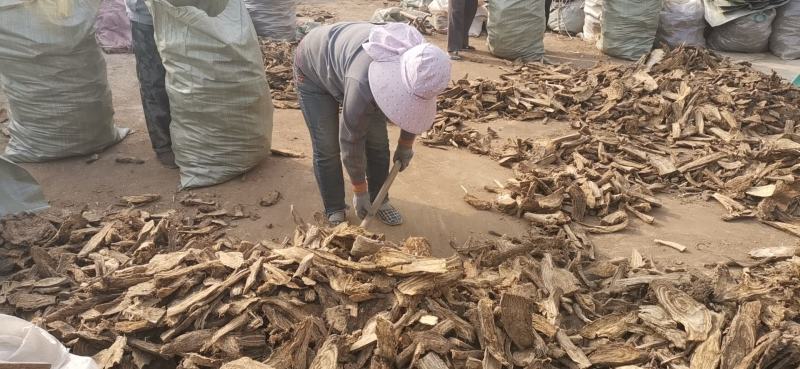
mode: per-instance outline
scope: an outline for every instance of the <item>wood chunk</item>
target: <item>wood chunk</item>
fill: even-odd
[[[402,282],[397,285],[397,289],[401,294],[412,296],[426,293],[438,288],[444,288],[454,283],[463,277],[463,270],[454,270],[443,274],[435,276],[427,275],[421,275],[407,278]]]
[[[350,351],[356,351],[361,349],[377,341],[377,337],[376,328],[377,323],[376,320],[381,316],[375,316],[367,322],[361,332],[361,336],[350,346]]]
[[[144,164],[145,162],[144,160],[136,157],[128,156],[123,156],[115,158],[115,162],[117,163],[124,164]]]
[[[635,313],[614,313],[601,317],[586,325],[579,331],[580,335],[587,339],[595,339],[603,337],[613,339],[621,337],[628,329],[628,325],[635,325],[637,321],[637,317]]]
[[[607,226],[620,224],[624,222],[628,219],[626,212],[622,210],[617,211],[612,213],[606,216],[601,219],[601,224]]]
[[[432,247],[430,243],[426,238],[422,237],[409,237],[402,243],[401,250],[411,255],[419,257],[431,257],[433,253],[432,252]]]
[[[398,338],[395,332],[393,324],[388,320],[383,317],[377,317],[375,331],[377,342],[377,354],[390,362],[394,362],[397,354]]]
[[[113,344],[109,347],[97,353],[93,358],[100,369],[109,369],[120,363],[127,343],[126,337],[122,336],[117,336]]]
[[[113,230],[117,223],[116,221],[106,223],[100,231],[93,236],[83,247],[78,254],[79,257],[85,257],[90,253],[96,251],[97,249],[106,245],[106,240]]]
[[[493,207],[492,201],[483,200],[471,194],[468,193],[464,195],[463,200],[468,204],[477,210],[490,211]]]
[[[447,365],[437,354],[433,352],[429,352],[429,353],[422,357],[417,363],[417,368],[422,369],[448,369]]]
[[[560,188],[550,194],[545,196],[541,196],[537,195],[535,197],[536,206],[534,210],[538,212],[552,212],[561,209],[564,198],[564,194],[565,192],[563,188]]]
[[[538,342],[537,348],[544,342],[538,336],[532,328],[532,322],[531,317],[534,311],[535,304],[531,296],[523,291],[522,288],[516,288],[503,293],[500,303],[500,319],[504,330],[515,344],[522,349],[532,348]]]
[[[621,343],[613,343],[609,344],[598,346],[589,356],[589,359],[593,365],[600,366],[606,366],[615,367],[625,365],[644,363],[648,358],[647,353],[639,350],[629,345]]]
[[[794,246],[777,246],[775,247],[770,247],[764,248],[754,249],[748,252],[748,255],[752,258],[756,259],[767,258],[772,258],[779,259],[790,258],[800,254],[800,247]]]
[[[35,293],[16,292],[8,297],[8,301],[17,308],[26,311],[37,310],[44,307],[56,304],[56,295],[46,295]]]
[[[687,247],[676,242],[675,242],[656,239],[653,241],[657,244],[670,247],[680,252],[685,252],[687,249]]]
[[[755,216],[754,213],[742,204],[735,200],[725,195],[718,193],[714,193],[712,197],[725,207],[728,212],[727,216],[723,216],[723,220],[729,221],[742,218],[753,217]]]
[[[629,262],[629,267],[633,270],[639,269],[645,266],[646,265],[643,257],[640,252],[636,249],[632,249],[631,255],[628,260]]]
[[[699,303],[686,293],[665,282],[658,281],[651,283],[651,288],[654,292],[659,302],[675,321],[683,325],[689,341],[705,341],[712,329],[712,325],[711,314],[705,306]]]
[[[515,213],[517,209],[517,203],[515,199],[511,197],[508,193],[502,193],[495,199],[494,203],[499,211],[509,214]]]
[[[350,254],[355,257],[358,258],[376,254],[381,248],[385,246],[385,242],[378,240],[376,240],[359,235],[357,235],[355,240],[350,250]]]
[[[339,347],[340,336],[332,335],[327,338],[317,352],[308,369],[339,369],[338,359],[339,361],[338,345]]]
[[[480,368],[485,369],[501,369],[502,365],[499,360],[498,360],[492,355],[488,352],[488,349],[485,349],[483,359],[480,365]]]
[[[568,192],[572,205],[571,215],[572,219],[580,222],[584,220],[586,212],[587,207],[586,202],[586,196],[583,190],[579,187],[573,184],[569,187]]]
[[[651,166],[655,168],[659,176],[668,176],[677,172],[678,170],[675,166],[673,161],[667,157],[663,157],[659,155],[652,154],[648,154],[647,157]]]
[[[216,368],[222,366],[222,360],[206,357],[196,353],[189,353],[184,355],[180,365],[186,368],[198,367],[205,368]]]
[[[551,254],[545,253],[541,264],[540,275],[543,286],[548,294],[554,294],[556,290],[560,291],[564,295],[569,295],[579,290],[580,287],[579,282],[575,276],[570,272],[562,268],[557,268],[554,266]]]
[[[249,270],[241,270],[229,276],[224,282],[214,283],[203,290],[193,294],[175,304],[167,309],[167,317],[174,317],[183,313],[188,309],[196,304],[200,304],[204,301],[209,301],[237,282],[242,278],[249,274]]]
[[[538,314],[532,314],[531,319],[533,329],[543,334],[550,339],[554,338],[558,330],[558,328],[553,325],[544,317]]]
[[[278,203],[281,198],[281,193],[276,190],[275,190],[267,192],[260,200],[259,203],[260,206],[265,207],[269,207],[274,205]]]
[[[244,263],[244,257],[242,253],[233,251],[229,252],[218,251],[215,255],[216,255],[219,261],[225,266],[230,269],[236,270],[240,268]]]
[[[648,224],[652,224],[656,221],[654,217],[639,211],[633,207],[627,204],[624,205],[625,209],[633,214],[639,219],[644,222]]]
[[[540,214],[532,213],[528,212],[524,213],[523,218],[539,225],[546,226],[554,226],[561,225],[565,224],[569,222],[569,217],[562,211],[558,211],[550,214]]]
[[[200,351],[205,351],[212,347],[215,343],[227,334],[238,329],[246,324],[250,317],[249,313],[246,312],[239,315],[217,330],[208,340],[203,342],[203,349]]]
[[[643,305],[639,307],[638,316],[647,327],[651,329],[657,334],[666,339],[678,348],[683,349],[686,347],[686,333],[677,329],[677,324],[661,306],[651,305]]]
[[[709,155],[703,156],[693,161],[683,165],[678,168],[678,172],[684,173],[701,168],[709,164],[725,158],[729,155],[724,152],[716,152]]]
[[[419,323],[425,325],[431,326],[435,326],[437,325],[439,321],[438,317],[437,317],[433,315],[422,315],[418,320]]]
[[[60,275],[56,271],[57,264],[55,260],[50,255],[46,249],[38,246],[32,246],[30,249],[30,254],[33,261],[37,268],[38,273],[43,277],[54,277]]]
[[[199,352],[207,341],[215,334],[211,329],[203,329],[201,330],[190,331],[177,337],[166,343],[161,347],[160,352],[163,355],[172,355],[193,352]]]
[[[426,298],[426,307],[435,314],[449,321],[453,322],[456,335],[460,338],[470,342],[475,341],[475,331],[472,325],[450,310],[446,308],[429,298]]]
[[[340,333],[345,333],[347,330],[348,322],[350,318],[349,310],[346,306],[342,305],[338,305],[330,308],[325,309],[324,313],[325,319],[329,327],[336,331]]]
[[[126,204],[133,207],[140,206],[153,202],[157,201],[162,197],[158,194],[144,194],[140,195],[121,196],[121,200]]]
[[[759,343],[740,361],[736,365],[733,369],[752,369],[755,365],[760,357],[771,347],[776,343],[781,336],[780,331],[773,331],[766,334],[759,339]]]
[[[623,230],[627,227],[629,222],[627,216],[626,216],[623,222],[615,225],[605,226],[599,226],[589,225],[583,224],[584,229],[589,233],[600,234],[608,234],[618,232]]]
[[[559,329],[555,335],[556,340],[572,361],[577,364],[578,368],[583,369],[589,368],[592,364],[591,360],[587,357],[583,350],[577,347],[571,340],[564,331]]]
[[[707,339],[696,348],[690,360],[690,369],[716,369],[721,358],[720,355],[720,347],[722,316],[714,313],[714,323],[714,327]]]
[[[270,150],[272,155],[275,156],[289,158],[304,158],[305,154],[301,152],[293,151],[294,150],[275,148],[271,148]]]
[[[243,357],[226,363],[221,366],[220,369],[278,369],[270,365],[265,364],[247,357]]]
[[[762,224],[763,223],[790,234],[800,237],[800,226],[788,223],[775,221],[768,221],[762,220]]]
[[[508,361],[505,356],[500,339],[497,335],[497,330],[494,319],[493,310],[494,308],[493,303],[489,298],[484,298],[478,301],[478,311],[481,331],[483,335],[484,348],[497,360],[503,365],[508,365]]]
[[[737,313],[731,322],[728,328],[724,339],[722,342],[720,369],[732,369],[738,365],[742,360],[755,346],[758,332],[759,322],[759,318],[761,314],[762,306],[760,301],[750,301],[740,305]]]

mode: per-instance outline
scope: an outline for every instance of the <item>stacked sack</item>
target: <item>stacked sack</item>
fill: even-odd
[[[176,163],[180,168],[182,189],[217,184],[238,176],[256,166],[269,152],[271,140],[273,106],[257,37],[242,0],[191,0],[193,5],[185,5],[187,0],[146,0],[154,20],[155,38],[167,72],[166,85],[172,120],[170,128]]]
[[[540,60],[544,55],[544,34],[546,26],[545,13],[545,0],[493,0],[488,2],[487,42],[489,50],[493,55],[506,59],[528,61]]]
[[[702,0],[664,0],[663,7],[660,16],[659,26],[657,34],[657,42],[665,44],[671,47],[676,47],[682,45],[705,47],[705,41],[704,32],[706,27],[706,23],[704,17],[704,5]]]
[[[662,5],[660,0],[642,0],[638,1],[618,0],[605,0],[602,19],[601,35],[598,45],[602,52],[608,55],[629,60],[636,60],[649,52],[653,47],[658,26]]]
[[[432,20],[432,24],[435,30],[441,33],[447,33],[448,29],[448,14],[449,0],[434,0],[428,4],[428,9],[431,15]]]
[[[786,60],[795,59],[800,59],[800,0],[791,0],[788,4],[778,8],[776,16],[772,26],[772,33],[769,40],[769,46],[772,53],[781,58]]]
[[[770,36],[772,32],[772,23],[776,15],[776,9],[770,9],[754,13],[735,19],[724,24],[713,28],[708,38],[707,43],[710,48],[722,51],[753,53],[763,52],[768,50]]]
[[[291,41],[295,39],[296,35],[296,12],[297,0],[243,0],[247,9],[258,36],[269,38],[275,40],[282,40]]]
[[[92,154],[118,142],[129,132],[114,126],[112,98],[107,79],[105,60],[95,38],[94,25],[100,1],[71,1],[67,4],[45,1],[5,0],[0,9],[0,83],[9,100],[11,138],[3,156],[14,162],[38,162],[74,156]]]
[[[571,34],[577,34],[583,31],[585,22],[584,4],[584,0],[574,0],[570,1],[553,3],[549,16],[548,23],[548,28],[555,32]]]
[[[585,0],[584,5],[584,14],[583,39],[590,42],[598,41],[601,32],[603,15],[603,0]]]

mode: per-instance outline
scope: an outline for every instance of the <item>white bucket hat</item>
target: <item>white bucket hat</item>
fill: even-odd
[[[424,41],[423,37],[414,27],[401,23],[392,23],[374,27],[370,33],[369,41],[362,46],[373,60],[369,68],[369,81],[373,96],[378,106],[388,119],[405,131],[415,134],[421,134],[432,126],[436,113],[436,98],[448,85],[450,78],[450,63],[448,55],[438,47]]]

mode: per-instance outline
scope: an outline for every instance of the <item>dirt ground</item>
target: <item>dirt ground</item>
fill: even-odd
[[[144,125],[133,55],[107,55],[109,78],[113,91],[117,125],[133,128],[133,133],[121,143],[100,153],[100,160],[88,165],[82,157],[46,163],[24,165],[40,182],[48,199],[55,208],[75,209],[87,204],[93,209],[104,209],[117,204],[120,196],[150,193],[161,194],[162,200],[145,208],[154,211],[177,207],[178,171],[163,168],[155,160]],[[372,230],[386,233],[388,238],[397,241],[411,235],[428,237],[438,255],[450,255],[450,241],[461,244],[470,237],[488,237],[489,230],[514,236],[524,235],[530,226],[524,221],[490,212],[477,212],[462,201],[462,185],[478,196],[490,197],[480,189],[496,180],[504,182],[512,173],[488,158],[477,156],[462,150],[440,150],[417,145],[415,158],[410,168],[398,177],[391,192],[392,202],[404,213],[406,225],[391,228],[375,223]],[[656,224],[652,226],[636,221],[623,233],[594,237],[600,255],[610,257],[628,256],[633,248],[663,264],[682,263],[695,266],[731,259],[745,259],[752,248],[798,244],[798,239],[755,222],[722,222],[723,209],[715,203],[693,198],[681,198],[679,194],[662,195],[665,207],[655,212]],[[240,204],[257,218],[236,221],[231,232],[238,237],[251,240],[276,239],[291,234],[294,227],[289,212],[291,206],[308,221],[321,206],[312,171],[308,132],[298,110],[276,110],[274,122],[273,146],[308,153],[304,159],[269,158],[251,172],[224,184],[194,191],[214,197],[228,209]],[[577,39],[548,33],[545,43],[549,61],[559,63],[568,62],[587,67],[606,57],[600,56],[593,46]],[[570,130],[567,122],[532,122],[496,121],[489,124],[499,132],[502,138],[528,137],[546,139],[564,134]],[[472,39],[479,51],[468,56],[471,61],[453,63],[453,78],[470,77],[498,78],[505,63],[490,57],[482,39]],[[341,21],[369,19],[374,10],[384,6],[384,2],[361,0],[317,2],[312,6],[333,11]],[[284,198],[276,205],[267,209],[258,205],[259,198],[270,190],[279,190]],[[679,242],[690,249],[683,254],[652,244],[655,238]],[[134,156],[147,160],[142,165],[116,164],[114,159],[120,156]],[[444,47],[445,37],[438,35],[429,39]],[[4,148],[8,138],[0,136],[0,149]],[[391,127],[390,133],[394,141],[398,131]]]

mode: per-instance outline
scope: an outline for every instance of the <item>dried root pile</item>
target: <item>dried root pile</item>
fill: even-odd
[[[712,197],[728,210],[725,220],[756,218],[779,229],[800,236],[797,220],[800,189],[794,174],[799,169],[800,139],[796,126],[800,119],[800,90],[775,75],[765,75],[744,64],[735,64],[706,50],[690,48],[680,48],[666,53],[658,49],[636,64],[626,66],[602,64],[590,69],[577,69],[564,65],[554,67],[535,64],[518,67],[498,82],[459,80],[440,100],[440,119],[424,141],[430,145],[468,146],[472,152],[491,155],[503,165],[515,168],[515,177],[506,184],[488,189],[499,194],[495,207],[547,226],[567,224],[572,221],[583,222],[588,214],[604,219],[600,225],[587,227],[587,231],[605,233],[624,229],[630,215],[649,223],[655,221],[648,213],[652,208],[662,206],[653,193],[662,190],[675,190]],[[484,120],[500,117],[524,120],[553,118],[570,122],[577,132],[543,143],[530,139],[512,141],[502,148],[491,147],[491,134],[483,135],[473,128],[459,129],[465,120]],[[468,202],[477,198],[468,193]]]
[[[261,48],[265,68],[265,72],[272,94],[273,102],[277,108],[290,109],[298,109],[297,96],[293,80],[293,66],[295,43],[283,41],[277,41],[265,38],[260,38]]]
[[[0,311],[28,318],[47,329],[78,354],[93,355],[103,368],[290,368],[303,369],[416,368],[425,369],[574,368],[634,366],[644,368],[795,369],[800,362],[800,258],[785,255],[782,260],[761,261],[740,272],[721,266],[700,274],[659,267],[635,252],[629,260],[591,261],[587,254],[565,243],[566,237],[531,236],[525,239],[500,238],[467,243],[451,258],[433,258],[426,240],[412,237],[399,246],[348,224],[333,228],[310,225],[295,217],[298,229],[282,243],[241,241],[225,235],[227,211],[206,211],[191,217],[179,213],[151,214],[137,210],[126,210],[101,217],[87,213],[58,217],[7,218],[0,225]]]

